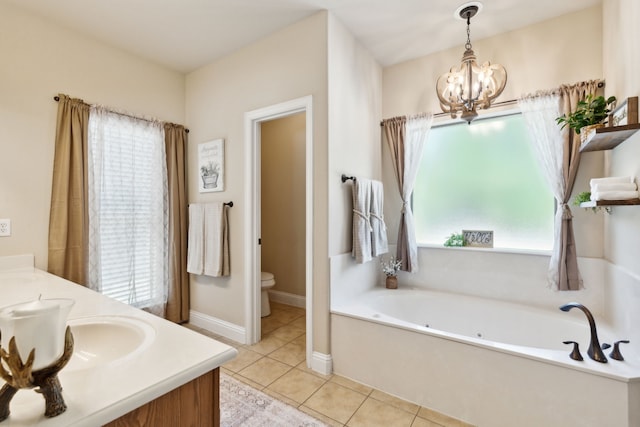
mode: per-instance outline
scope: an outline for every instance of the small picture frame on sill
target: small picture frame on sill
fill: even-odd
[[[612,127],[629,125],[638,123],[638,96],[630,97],[626,99],[612,111],[609,117],[609,126]]]
[[[493,231],[487,230],[462,230],[463,237],[464,241],[464,246],[472,247],[485,248],[493,248]]]

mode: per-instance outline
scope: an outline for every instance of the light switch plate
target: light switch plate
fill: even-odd
[[[0,219],[0,237],[4,237],[12,235],[11,234],[11,223],[10,219]]]

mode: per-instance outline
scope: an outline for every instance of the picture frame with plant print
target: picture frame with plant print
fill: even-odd
[[[215,192],[224,191],[224,139],[216,139],[214,140],[205,142],[198,144],[198,172],[199,174],[198,185],[200,193]]]

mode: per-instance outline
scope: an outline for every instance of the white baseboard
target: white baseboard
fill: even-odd
[[[330,375],[332,372],[332,356],[329,354],[325,354],[314,351],[312,354],[311,369],[324,375]]]
[[[273,290],[269,290],[269,297],[270,301],[271,301],[301,308],[306,308],[306,297],[290,293],[279,291]]]
[[[245,328],[205,314],[191,310],[189,323],[193,325],[207,330],[213,333],[243,344],[246,344],[246,332]]]

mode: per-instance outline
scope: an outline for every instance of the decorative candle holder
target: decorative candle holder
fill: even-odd
[[[18,390],[39,387],[35,391],[42,394],[45,400],[45,417],[54,417],[63,413],[67,408],[62,395],[62,387],[58,378],[58,372],[66,366],[73,353],[74,340],[70,329],[67,325],[65,333],[65,341],[63,354],[54,363],[33,372],[32,368],[35,357],[35,349],[31,350],[26,362],[22,361],[13,335],[9,342],[9,352],[0,347],[0,356],[11,372],[6,371],[4,364],[0,361],[0,376],[6,383],[0,390],[0,422],[9,417],[10,411],[9,404]]]

